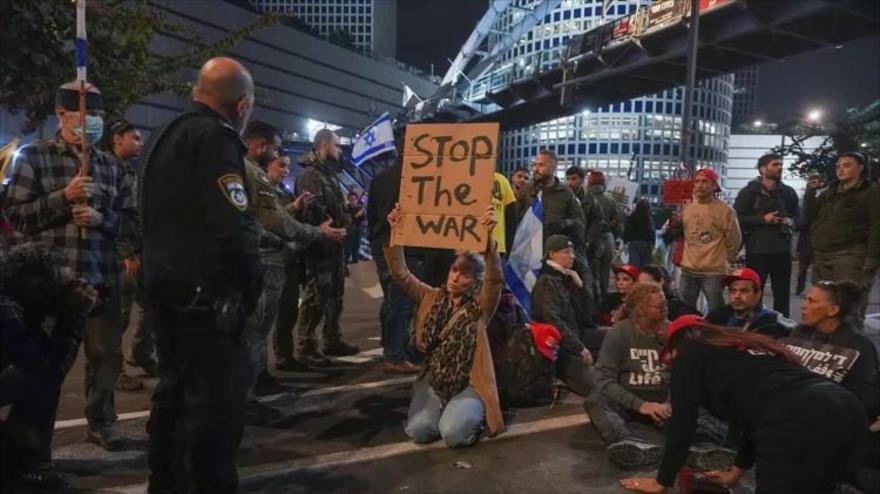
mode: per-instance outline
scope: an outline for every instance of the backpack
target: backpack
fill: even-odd
[[[554,363],[542,356],[536,347],[532,331],[529,326],[528,316],[512,294],[504,292],[488,329],[499,395],[502,407],[547,405],[553,402],[555,370]]]

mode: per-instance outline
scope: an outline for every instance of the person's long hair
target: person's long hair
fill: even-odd
[[[621,321],[627,319],[634,320],[640,313],[643,306],[648,303],[651,296],[656,293],[663,293],[661,285],[653,282],[637,282],[631,286],[621,305],[614,314],[614,321]]]
[[[775,356],[795,365],[800,365],[799,359],[782,343],[768,336],[752,332],[747,332],[737,328],[731,328],[705,323],[690,326],[674,334],[670,346],[670,350],[678,348],[686,339],[703,344],[720,348],[733,348],[739,351],[750,351],[761,354],[769,354]]]

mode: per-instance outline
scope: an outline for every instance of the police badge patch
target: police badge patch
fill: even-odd
[[[224,195],[229,202],[238,209],[242,211],[246,210],[248,205],[248,201],[242,178],[237,174],[227,174],[218,178],[218,183]]]

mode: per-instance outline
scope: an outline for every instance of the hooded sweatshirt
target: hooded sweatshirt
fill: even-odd
[[[728,261],[736,260],[741,244],[741,235],[736,213],[730,206],[717,199],[707,203],[692,202],[685,207],[683,212],[684,240],[685,244],[681,266],[684,270],[694,273],[706,275],[722,275],[728,271]]]
[[[659,352],[664,342],[661,335],[647,333],[637,329],[630,319],[626,319],[614,325],[605,337],[595,366],[597,390],[607,399],[617,405],[637,412],[644,402],[664,402],[667,398],[669,386],[669,376],[666,366],[659,362]]]
[[[832,334],[825,334],[815,330],[815,328],[803,325],[798,326],[791,334],[791,339],[801,339],[849,349],[857,350],[859,355],[852,367],[846,374],[841,384],[861,399],[870,417],[876,417],[880,412],[880,388],[878,388],[878,358],[877,349],[867,337],[848,324],[842,323]]]

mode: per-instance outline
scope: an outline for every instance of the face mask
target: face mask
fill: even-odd
[[[86,131],[86,135],[90,144],[97,144],[103,135],[103,120],[101,116],[86,115],[85,127]],[[74,126],[73,131],[76,135],[82,136],[81,129],[78,124]]]

